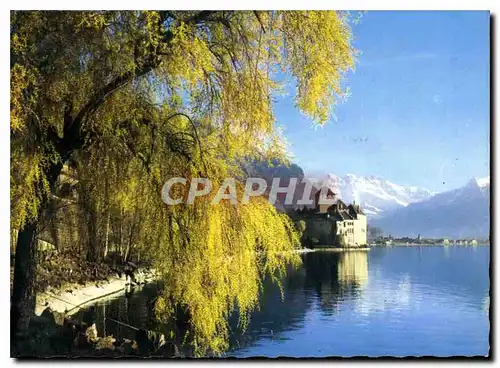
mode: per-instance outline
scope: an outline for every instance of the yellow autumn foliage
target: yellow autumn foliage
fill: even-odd
[[[207,177],[218,187],[226,177],[244,178],[240,164],[246,160],[289,159],[289,154],[273,110],[273,98],[287,89],[287,83],[295,84],[296,107],[318,124],[327,122],[336,102],[345,98],[344,76],[354,65],[355,51],[352,47],[348,13],[329,11],[82,11],[68,12],[31,11],[11,13],[11,175],[12,227],[21,228],[25,222],[41,218],[43,192],[55,191],[47,185],[47,168],[72,162],[81,180],[92,193],[95,209],[113,216],[129,226],[135,249],[152,260],[164,283],[164,292],[156,302],[157,317],[166,321],[175,318],[175,308],[180,305],[189,311],[189,339],[199,356],[210,350],[221,354],[228,346],[228,316],[238,309],[241,325],[245,327],[250,312],[256,308],[263,279],[269,276],[277,281],[287,264],[300,262],[293,250],[298,246],[298,237],[288,217],[279,213],[264,198],[253,198],[248,205],[234,205],[226,201],[211,206],[208,198],[197,200],[194,205],[167,206],[161,200],[161,186],[171,177]],[[73,151],[61,156],[62,143],[72,144],[84,142]],[[68,121],[78,121],[81,126],[75,134]],[[104,221],[98,220],[99,231],[103,231]],[[240,199],[243,185],[238,181]],[[185,195],[186,187],[177,194]]]

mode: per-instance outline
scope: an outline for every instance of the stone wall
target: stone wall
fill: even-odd
[[[322,216],[312,216],[314,217],[303,218],[306,224],[306,228],[303,235],[303,239],[306,244],[310,246],[324,246],[326,245],[333,246],[337,245],[335,237],[335,225],[333,222]]]

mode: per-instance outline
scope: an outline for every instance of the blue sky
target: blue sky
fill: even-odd
[[[376,175],[398,184],[419,186],[435,191],[443,191],[462,186],[472,177],[489,176],[489,12],[391,12],[373,11],[364,14],[359,24],[353,25],[354,45],[361,52],[354,72],[348,74],[346,82],[352,92],[349,100],[335,107],[335,117],[322,128],[317,128],[295,108],[292,94],[280,98],[275,107],[278,123],[284,126],[284,133],[289,142],[297,164],[310,176],[327,173],[366,175]]]

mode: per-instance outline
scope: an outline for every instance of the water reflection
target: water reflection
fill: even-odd
[[[347,252],[340,255],[338,267],[338,277],[340,281],[345,284],[355,284],[361,288],[367,283],[368,279],[368,257],[367,252]]]
[[[445,246],[443,247],[445,259],[449,259],[450,257],[450,248],[449,246]]]
[[[242,331],[233,326],[230,344],[233,349],[241,349],[260,339],[279,340],[286,339],[280,334],[284,331],[292,331],[303,327],[307,317],[307,312],[312,308],[312,304],[318,304],[322,313],[326,316],[334,315],[338,307],[343,301],[358,298],[368,279],[368,257],[367,252],[353,252],[339,253],[326,251],[303,254],[303,266],[297,270],[289,269],[286,278],[282,280],[284,290],[283,299],[278,287],[270,282],[266,283],[261,297],[259,310],[252,314],[247,331]],[[236,327],[237,318],[233,317],[231,324]]]
[[[235,355],[244,357],[260,355],[267,356],[408,356],[434,355],[438,356],[465,355],[485,355],[488,351],[489,320],[487,311],[489,306],[488,292],[489,288],[488,270],[489,260],[489,247],[476,248],[454,247],[444,251],[438,247],[395,247],[373,249],[367,253],[309,253],[304,258],[303,277],[293,285],[303,285],[302,290],[286,289],[290,293],[307,295],[304,305],[311,305],[302,314],[303,322],[295,322],[292,327],[274,332],[274,337],[259,335],[245,347],[236,349]],[[288,308],[286,292],[283,310]]]
[[[252,314],[247,330],[239,330],[237,312],[230,319],[230,349],[227,356],[285,356],[422,355],[441,355],[486,354],[488,347],[489,311],[489,247],[483,247],[409,247],[373,248],[368,252],[318,252],[303,254],[303,265],[297,269],[290,268],[282,281],[283,290],[269,280],[265,280],[259,309]],[[129,297],[122,296],[104,305],[100,303],[87,312],[96,317],[99,333],[106,327],[106,332],[118,337],[134,338],[134,331],[110,322],[104,323],[104,315],[134,326],[166,332],[167,327],[157,324],[153,309],[153,303],[158,291],[153,284]]]
[[[117,320],[131,326],[167,332],[167,329],[157,323],[156,317],[154,311],[154,302],[159,289],[157,285],[152,284],[139,289],[129,295],[125,295],[109,300],[102,300],[87,310],[83,310],[74,316],[75,320],[84,321],[88,319],[97,324],[96,325],[99,335],[106,334],[112,335],[117,338],[122,338],[135,339],[135,330],[107,319],[105,317]]]
[[[278,285],[269,280],[265,280],[258,310],[253,313],[245,332],[238,327],[238,315],[237,310],[230,319],[230,351],[242,349],[262,339],[268,339],[272,341],[283,339],[282,332],[301,329],[307,321],[307,314],[316,303],[324,316],[330,316],[336,314],[338,306],[344,301],[358,299],[368,280],[368,252],[348,252],[344,253],[326,252],[315,252],[303,255],[303,265],[297,269],[289,268],[287,274],[282,280],[283,295]],[[100,302],[90,309],[77,315],[78,320],[84,318],[87,313],[93,315],[98,331],[104,331],[116,337],[134,339],[135,331],[106,319],[104,317],[112,318],[132,326],[167,332],[167,327],[157,323],[154,312],[154,300],[158,291],[157,286],[149,285],[138,292],[109,301]]]

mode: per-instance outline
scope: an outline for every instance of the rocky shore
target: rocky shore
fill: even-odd
[[[146,267],[121,267],[116,274],[110,274],[106,277],[99,280],[92,280],[62,283],[58,286],[47,286],[43,292],[38,292],[37,296],[35,314],[31,319],[28,329],[11,344],[11,356],[19,358],[37,357],[116,357],[131,356],[142,357],[146,356],[169,357],[179,356],[178,350],[174,344],[165,341],[164,336],[157,332],[137,329],[134,340],[122,339],[118,340],[112,336],[100,336],[90,313],[82,323],[72,319],[73,315],[90,304],[104,298],[112,297],[127,290],[127,288],[158,281],[158,276],[154,269]]]
[[[31,320],[28,330],[13,343],[11,356],[19,358],[45,358],[62,357],[66,358],[87,357],[148,357],[169,358],[182,357],[176,345],[166,341],[164,335],[158,332],[137,329],[134,340],[124,339],[117,340],[112,336],[99,336],[95,322],[90,319],[80,322],[75,321],[65,314],[54,311],[48,307],[38,316],[34,316]]]

